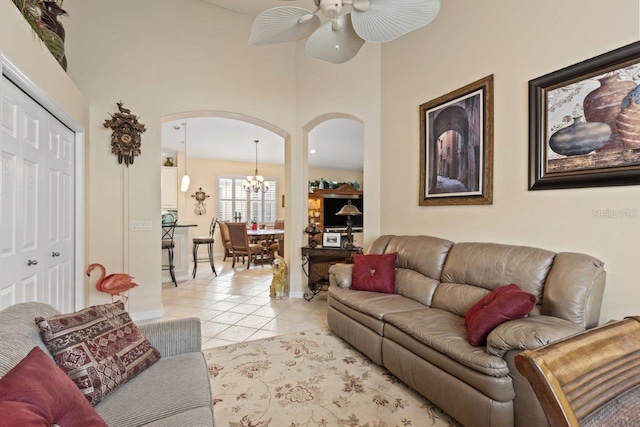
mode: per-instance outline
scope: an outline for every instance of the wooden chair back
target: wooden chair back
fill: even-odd
[[[285,229],[285,224],[284,220],[276,220],[274,223],[274,229]]]
[[[245,253],[249,253],[249,241],[247,231],[247,223],[228,223],[226,224],[228,228],[231,246],[234,252]]]
[[[524,351],[515,357],[516,367],[531,384],[540,402],[551,427],[579,427],[605,425],[620,425],[613,421],[617,416],[625,419],[640,419],[640,317],[631,317],[621,321],[612,322],[535,350]]]

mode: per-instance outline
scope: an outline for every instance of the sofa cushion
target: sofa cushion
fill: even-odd
[[[510,320],[520,319],[528,314],[532,310],[536,303],[536,299],[535,295],[523,291],[515,284],[511,284],[497,288],[488,294],[475,304],[467,313],[465,317],[465,323],[467,327],[469,342],[474,346],[481,346],[485,345],[488,334],[497,326]]]
[[[159,425],[188,426],[211,426],[211,417],[205,418],[206,422],[192,424],[188,422],[177,422],[173,425],[169,420],[179,420],[181,415],[199,408],[206,408],[199,413],[210,414],[212,397],[209,381],[208,370],[204,356],[201,352],[194,352],[163,358],[123,386],[118,388],[107,396],[94,408],[110,427],[140,426],[155,423]]]
[[[329,292],[330,296],[341,303],[358,311],[381,320],[387,313],[391,313],[399,311],[409,311],[424,308],[424,305],[416,301],[397,294],[389,294],[355,290],[336,287],[330,287]]]
[[[443,310],[430,308],[423,308],[419,310],[391,313],[385,315],[384,320],[423,344],[474,370],[491,376],[502,377],[509,374],[508,366],[502,358],[487,354],[483,348],[471,346],[467,338],[467,331],[463,318]],[[385,326],[385,337],[387,333]]]
[[[78,312],[53,316],[46,318],[35,318],[43,340],[57,363],[74,381],[92,405],[96,405],[102,398],[133,377],[156,362],[160,357],[158,351],[142,336],[126,311],[123,302],[119,301],[114,303],[89,307]]]
[[[48,355],[39,347],[34,347],[23,360],[19,363],[0,380],[0,426],[13,426],[48,427],[54,424],[58,424],[65,427],[82,427],[89,426],[102,427],[107,425],[85,398],[83,394],[66,374],[58,368]]]
[[[33,319],[37,316],[43,315],[48,316],[54,315],[59,313],[56,309],[46,304],[34,302],[22,303],[8,307],[0,312],[0,343],[2,343],[2,349],[0,352],[0,378],[8,372],[24,358],[32,350],[34,346],[40,346],[48,355],[48,351],[41,338],[37,327],[34,323]]]
[[[354,267],[351,288],[357,290],[387,293],[395,293],[395,272],[397,253],[379,254],[355,254],[353,257]]]
[[[435,237],[429,236],[383,236],[378,239],[372,245],[369,253],[377,253],[379,252],[370,252],[375,249],[384,251],[379,253],[398,253],[397,262],[396,264],[398,268],[415,270],[425,276],[435,279],[439,279],[450,249],[453,245],[453,242]],[[378,240],[384,242],[388,241],[386,245],[377,244]]]
[[[442,273],[441,282],[446,283],[468,284],[492,290],[498,287],[512,283],[517,283],[522,290],[532,293],[537,296],[537,303],[541,303],[546,278],[554,261],[555,253],[550,251],[537,248],[489,243],[458,243],[451,249]]]

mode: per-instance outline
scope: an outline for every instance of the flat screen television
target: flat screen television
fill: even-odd
[[[363,198],[335,197],[324,197],[323,202],[324,228],[339,227],[347,227],[347,216],[337,216],[336,213],[350,200],[364,215],[363,204]],[[351,216],[352,223],[352,227],[363,227],[363,215],[359,216]]]

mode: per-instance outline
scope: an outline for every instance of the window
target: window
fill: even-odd
[[[256,193],[247,193],[242,187],[242,182],[247,178],[243,176],[223,176],[219,177],[218,190],[218,218],[222,221],[234,221],[234,217],[240,217],[240,221],[245,222],[255,221],[259,223],[273,223],[277,218],[277,180],[274,178],[265,178],[265,183],[269,184],[269,190],[264,193],[260,192]]]

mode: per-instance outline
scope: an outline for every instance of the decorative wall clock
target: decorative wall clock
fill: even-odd
[[[204,191],[203,192],[201,186],[198,191],[194,194],[190,195],[198,202],[194,205],[196,206],[194,213],[197,215],[204,215],[206,214],[206,210],[204,200],[205,200],[211,196],[207,195]]]
[[[145,125],[138,122],[138,116],[131,114],[130,110],[123,107],[123,101],[117,103],[119,112],[111,114],[111,119],[107,119],[104,123],[104,127],[112,129],[111,143],[112,153],[117,155],[120,164],[124,161],[127,167],[134,162],[134,157],[141,155],[141,134],[146,131]]]

